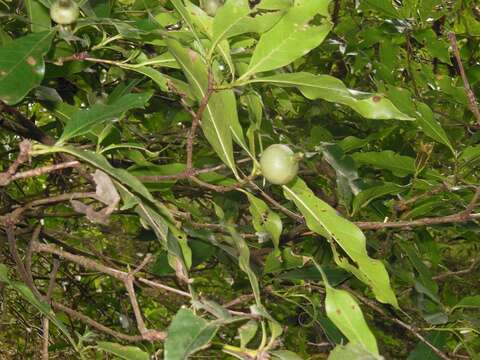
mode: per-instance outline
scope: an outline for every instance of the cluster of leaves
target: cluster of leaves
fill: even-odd
[[[480,358],[479,320],[480,297],[474,283],[479,255],[476,207],[480,151],[474,94],[480,87],[480,10],[473,0],[455,1],[313,0],[229,0],[212,7],[214,1],[164,0],[80,1],[81,16],[74,25],[54,25],[49,16],[50,0],[0,1],[0,124],[4,158],[0,226],[8,235],[13,229],[33,275],[31,284],[15,281],[14,268],[22,268],[10,235],[10,247],[2,245],[1,288],[14,327],[1,331],[6,356],[34,350],[45,335],[38,326],[41,316],[51,321],[49,353],[83,358],[116,356],[125,359],[184,359],[196,353],[213,358],[266,359],[327,358],[331,359],[432,358]],[[283,143],[304,154],[298,176],[285,186],[270,185],[262,178],[258,157],[272,143]],[[51,305],[35,289],[47,289],[52,258],[24,240],[40,236],[41,241],[60,245],[73,256],[62,258]],[[133,271],[148,252],[154,256],[149,265],[134,270],[143,277],[128,294],[112,277],[116,270]],[[130,346],[106,337],[113,330],[135,335],[135,322],[144,338]],[[12,169],[21,137],[33,139],[29,163],[21,161]],[[56,301],[104,324],[110,332],[66,311],[57,311]],[[142,330],[143,320],[150,329],[166,329],[166,342],[151,341]],[[74,162],[74,168],[50,173],[54,163]],[[31,343],[17,335],[24,328],[38,335]],[[149,280],[169,284],[161,289],[147,286]],[[13,177],[21,170],[38,169],[37,173]],[[106,265],[91,268],[85,257]],[[49,202],[61,193],[71,196]],[[449,47],[460,47],[459,58]]]

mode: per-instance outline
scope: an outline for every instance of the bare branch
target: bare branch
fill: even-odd
[[[448,35],[456,61],[459,73],[463,81],[465,91],[468,99],[470,111],[472,112],[475,117],[478,124],[480,125],[480,112],[477,101],[475,95],[472,90],[467,77],[463,66],[459,49],[455,33],[451,31]]]

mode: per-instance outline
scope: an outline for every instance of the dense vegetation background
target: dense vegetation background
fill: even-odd
[[[0,349],[1,359],[184,359],[189,358],[230,359],[480,359],[479,208],[480,114],[474,93],[480,94],[480,6],[476,0],[443,1],[439,0],[227,0],[224,4],[211,0],[79,0],[80,17],[71,24],[57,25],[50,17],[51,0],[0,1],[0,294],[1,298]],[[286,184],[274,185],[264,179],[259,160],[264,149],[275,143],[287,144],[300,157],[298,177]]]

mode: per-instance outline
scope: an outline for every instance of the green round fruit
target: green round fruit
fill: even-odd
[[[211,16],[215,16],[216,13],[221,4],[220,0],[204,0],[203,3],[203,9],[207,14]]]
[[[50,10],[50,16],[53,21],[59,24],[63,25],[67,25],[71,24],[75,22],[79,16],[79,7],[74,1],[70,0],[57,0],[51,5]]]
[[[281,144],[274,144],[265,149],[261,155],[260,162],[262,174],[270,183],[278,185],[283,185],[288,183],[295,178],[298,172],[298,157],[287,145]]]

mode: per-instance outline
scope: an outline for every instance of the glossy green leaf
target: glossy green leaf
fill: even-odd
[[[146,93],[134,94],[127,94],[106,105],[97,103],[87,110],[78,110],[67,123],[59,140],[59,144],[65,142],[74,137],[82,135],[87,133],[94,127],[107,121],[119,118],[122,114],[131,109],[144,107],[146,103],[152,95],[151,91]]]
[[[51,43],[55,33],[52,31],[42,31],[44,32],[33,33],[23,36],[0,47],[0,100],[10,105],[16,104],[24,98],[28,93],[32,89],[39,85],[44,77],[45,69],[44,55],[49,51]]]
[[[297,0],[294,5],[275,25],[272,29],[262,35],[254,51],[248,68],[241,78],[247,78],[256,73],[275,69],[287,65],[296,59],[306,54],[316,47],[321,44],[332,28],[332,24],[329,20],[328,7],[330,0],[319,0],[315,1],[307,0]],[[316,14],[326,17],[321,25],[312,25],[309,23]]]
[[[113,355],[117,356],[122,359],[127,360],[149,360],[150,358],[149,354],[134,346],[126,346],[115,343],[109,342],[98,342],[96,346],[99,349]]]
[[[268,233],[271,237],[271,238],[276,250],[278,250],[279,243],[282,230],[282,222],[278,214],[272,211],[264,201],[256,197],[251,194],[246,192],[250,205],[249,210],[252,217],[253,226],[258,233]]]
[[[134,192],[142,196],[146,199],[152,202],[156,202],[150,193],[141,182],[127,171],[123,169],[113,167],[104,156],[90,151],[68,146],[54,146],[50,147],[41,145],[37,145],[38,153],[48,153],[63,152],[74,156],[101,170],[109,175],[119,182],[126,186]]]
[[[231,127],[229,120],[237,110],[231,107],[234,105],[231,100],[232,89],[213,93],[205,108],[202,120],[202,129],[207,139],[225,164],[231,168],[236,174],[236,169],[233,154],[233,149]],[[192,88],[193,94],[199,102],[206,96],[208,85],[208,76],[206,66],[201,59],[199,54],[190,49],[184,48],[177,42],[173,40],[168,40],[167,43],[170,51],[182,68]]]
[[[353,343],[349,343],[345,345],[337,345],[329,355],[328,360],[344,360],[348,359],[363,360],[383,360],[383,357],[377,355],[370,352],[362,346],[358,344]]]
[[[325,305],[325,310],[328,317],[340,330],[348,339],[352,344],[359,345],[374,354],[378,356],[378,347],[375,337],[368,326],[365,320],[361,309],[353,296],[349,292],[331,287],[322,269],[317,265],[318,269],[322,274],[326,292]]]
[[[282,17],[282,12],[273,12],[262,14],[257,14],[254,16],[249,16],[250,11],[245,8],[244,3],[249,1],[239,0],[241,1],[232,0],[227,8],[228,3],[219,9],[213,24],[213,37],[212,41],[215,43],[222,39],[226,39],[246,33],[256,33],[261,34],[271,29]],[[239,13],[238,17],[229,17],[234,13]]]
[[[366,240],[364,235],[360,229],[353,223],[339,216],[336,211],[323,201],[315,196],[314,194],[301,179],[297,178],[293,183],[283,186],[284,193],[287,198],[293,201],[304,216],[308,227],[313,231],[329,239],[334,240],[358,267],[357,268],[350,264],[345,260],[340,260],[337,255],[336,260],[339,266],[345,267],[349,271],[353,272],[357,277],[371,287],[377,299],[382,302],[398,307],[397,300],[393,291],[390,285],[390,281],[385,267],[381,261],[369,257],[366,248]]]
[[[177,313],[173,319],[168,329],[167,339],[165,343],[164,354],[164,360],[185,360],[191,355],[208,345],[215,334],[217,330],[217,326],[208,322],[202,318],[195,315],[191,310],[182,308]]]
[[[413,120],[413,118],[403,113],[394,106],[391,101],[381,94],[364,93],[348,89],[340,79],[327,75],[319,75],[303,72],[297,73],[286,73],[260,78],[256,78],[249,81],[249,83],[268,83],[279,86],[286,87],[296,87],[301,91],[303,95],[309,99],[322,99],[330,102],[339,103],[350,107],[364,117],[372,119],[386,119]]]
[[[196,25],[194,27],[194,22],[191,17],[189,12],[185,6],[185,3],[181,0],[170,0],[170,1],[182,18],[192,33],[196,40],[196,42],[202,54],[205,55],[205,51],[202,45],[199,34],[198,34]]]
[[[225,4],[219,8],[213,21],[213,30],[212,43],[215,44],[221,40],[236,35],[243,33],[242,24],[245,18],[251,13],[248,0],[227,0]]]
[[[391,171],[395,175],[399,177],[404,177],[415,173],[415,159],[411,157],[400,155],[390,150],[384,150],[386,151],[374,152],[365,152],[352,154],[352,156],[357,163],[362,164],[369,165],[377,168]]]
[[[404,188],[394,183],[383,183],[383,184],[371,187],[363,190],[355,196],[353,203],[353,207],[352,211],[354,214],[360,210],[360,208],[367,206],[370,202],[380,197],[390,194],[398,194],[404,190]]]
[[[25,0],[25,7],[26,7],[30,23],[31,29],[33,33],[42,32],[50,30],[51,26],[51,20],[48,8],[43,5],[40,1],[36,0]]]
[[[284,360],[302,360],[302,357],[291,351],[287,350],[275,350],[277,351],[273,351],[270,353],[273,357],[273,359]]]
[[[432,110],[424,103],[420,103],[418,106],[418,110],[419,114],[417,120],[422,129],[425,133],[427,135],[433,139],[445,145],[454,153],[456,153],[445,131],[434,117]]]
[[[249,280],[257,305],[261,305],[261,299],[259,283],[257,277],[255,273],[252,269],[250,263],[250,250],[248,245],[244,238],[239,235],[233,226],[229,225],[228,227],[229,233],[230,231],[232,245],[234,245],[238,253],[238,263],[240,268],[247,276]]]

